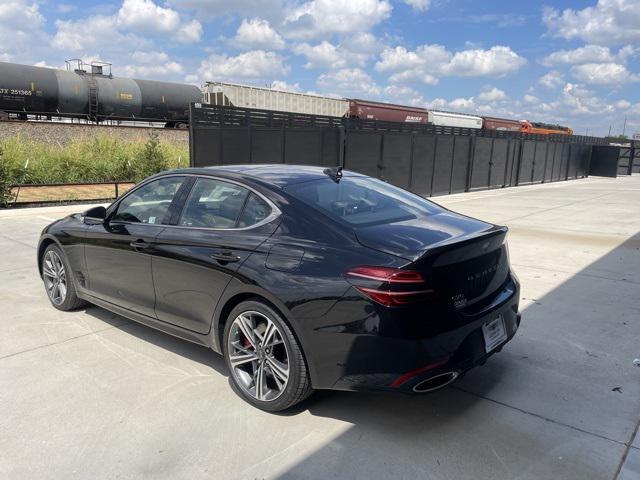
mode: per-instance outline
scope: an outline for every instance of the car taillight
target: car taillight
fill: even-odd
[[[433,293],[432,289],[427,288],[425,280],[420,272],[387,267],[367,266],[358,266],[345,272],[345,276],[356,289],[370,299],[382,305],[389,307],[403,306],[428,300]]]

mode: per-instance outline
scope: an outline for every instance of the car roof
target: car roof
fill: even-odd
[[[327,167],[300,165],[270,164],[256,164],[252,165],[231,165],[204,167],[199,167],[163,172],[169,174],[184,173],[226,177],[231,179],[244,180],[248,180],[273,185],[282,188],[298,183],[319,179],[328,178],[324,170],[332,167]],[[365,176],[345,169],[342,173],[347,176],[356,176],[360,177]]]

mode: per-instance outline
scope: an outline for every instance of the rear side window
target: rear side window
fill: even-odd
[[[184,177],[169,177],[152,181],[145,185],[135,190],[125,197],[119,204],[116,212],[111,221],[121,222],[157,224],[166,223],[168,219],[169,208],[176,194],[183,182]]]
[[[187,200],[180,222],[181,226],[225,229],[235,227],[246,200],[250,192],[245,188],[235,184],[215,179],[199,178],[192,189]]]
[[[337,183],[329,178],[289,185],[285,190],[304,202],[327,213],[334,218],[356,226],[390,223],[413,219],[431,215],[443,211],[440,207],[421,197],[379,180],[367,177],[351,177],[345,176]]]
[[[248,198],[238,224],[238,227],[247,227],[259,223],[269,216],[271,212],[271,208],[261,199],[255,194],[251,193]]]

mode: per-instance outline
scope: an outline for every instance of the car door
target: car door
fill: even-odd
[[[151,269],[151,256],[154,240],[168,222],[174,213],[173,209],[185,180],[185,176],[167,176],[148,182],[130,192],[110,210],[104,223],[89,226],[85,238],[85,257],[90,293],[103,300],[151,317],[155,317],[154,305],[155,299]]]
[[[198,333],[207,333],[210,329],[214,311],[218,301],[228,283],[245,259],[277,229],[279,211],[263,197],[240,184],[215,178],[199,177],[190,192],[180,216],[156,237],[153,253],[153,278],[156,296],[155,310],[158,319]]]

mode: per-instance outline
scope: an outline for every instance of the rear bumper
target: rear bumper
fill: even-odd
[[[355,338],[350,347],[349,355],[341,362],[342,374],[330,385],[315,387],[354,391],[371,390],[381,390],[416,393],[413,388],[427,380],[437,376],[448,379],[443,375],[449,373],[454,378],[480,364],[484,363],[488,357],[500,351],[504,345],[512,339],[519,327],[521,318],[518,312],[519,284],[515,278],[511,278],[501,293],[500,301],[460,326],[429,338],[416,339],[394,338],[372,335],[362,335]],[[489,352],[486,351],[484,337],[482,330],[483,325],[497,318],[499,314],[503,317],[507,338]]]

